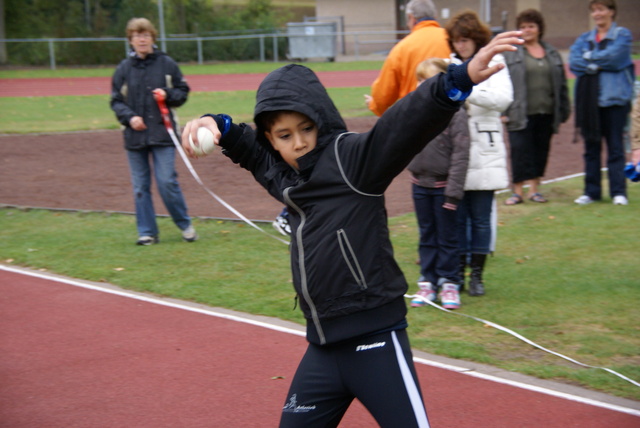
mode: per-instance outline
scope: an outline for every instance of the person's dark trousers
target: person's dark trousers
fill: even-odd
[[[550,142],[553,131],[553,116],[548,114],[528,115],[526,128],[522,130],[509,132],[510,151],[512,171],[512,178],[514,183],[518,183],[544,176],[550,148]]]
[[[461,279],[459,275],[459,261],[457,231],[456,227],[457,221],[457,211],[442,208],[445,201],[444,188],[428,188],[412,184],[413,197],[420,235],[419,246],[419,252],[421,268],[421,273],[425,280],[429,281],[436,285],[442,277],[459,285]]]
[[[606,143],[607,151],[607,162],[610,197],[619,195],[626,196],[626,183],[624,173],[625,159],[623,133],[629,111],[629,105],[599,108],[601,128],[603,137]],[[585,141],[585,194],[595,200],[602,200],[601,167],[601,161],[602,141]]]

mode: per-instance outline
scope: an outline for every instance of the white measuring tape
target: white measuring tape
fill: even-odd
[[[250,226],[272,238],[277,240],[287,245],[289,244],[289,242],[266,232],[251,221],[213,192],[204,184],[195,170],[183,149],[181,144],[176,135],[170,118],[169,111],[165,100],[165,96],[154,91],[153,95],[158,105],[164,125],[181,157],[192,175],[195,179],[211,196],[239,218]]]
[[[584,367],[604,370],[621,378],[631,383],[636,386],[640,387],[640,383],[633,380],[611,369],[604,367],[594,366],[582,363],[574,359],[548,349],[541,346],[521,335],[507,328],[486,320],[462,313],[449,310],[423,297],[416,294],[414,295],[409,295],[405,294],[404,297],[413,299],[414,298],[419,299],[438,309],[448,313],[472,319],[507,333],[537,348],[546,352],[557,356],[573,363]]]
[[[202,181],[183,149],[172,127],[167,129],[181,157],[191,174],[199,185],[203,187],[205,191],[226,208],[247,224],[270,237],[279,241],[287,245],[290,243],[289,242],[267,232],[258,226],[208,188]]]
[[[419,295],[403,295],[407,298],[417,298],[442,311],[456,315],[472,319],[507,333],[543,351],[559,357],[583,367],[604,370],[629,382],[636,386],[640,387],[639,383],[609,368],[589,365],[578,361],[574,359],[546,348],[507,328],[493,322],[459,312],[454,312],[432,302]],[[289,242],[268,233],[260,228],[208,188],[202,181],[195,170],[179,142],[172,128],[168,128],[169,133],[173,139],[174,143],[184,162],[194,178],[206,191],[226,208],[248,224],[263,233],[279,241],[288,245]]]

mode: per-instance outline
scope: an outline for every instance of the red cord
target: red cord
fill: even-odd
[[[174,129],[170,119],[169,112],[164,97],[157,93],[153,92],[154,99],[155,99],[158,105],[164,124],[167,129]]]

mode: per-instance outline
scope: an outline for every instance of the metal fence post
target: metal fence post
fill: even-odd
[[[263,34],[259,35],[259,42],[260,58],[260,62],[265,62],[265,48],[264,41],[265,43],[264,36]]]
[[[53,39],[48,39],[49,52],[50,60],[50,66],[51,70],[55,70],[56,68],[55,51],[53,41]]]
[[[199,37],[197,39],[197,46],[198,60],[198,64],[201,65],[203,64],[203,56],[202,43],[202,39],[203,38]]]
[[[273,62],[277,62],[278,60],[278,46],[277,35],[275,32],[273,35]]]
[[[356,33],[354,36],[354,44],[355,56],[356,60],[359,60],[359,41],[358,36]]]

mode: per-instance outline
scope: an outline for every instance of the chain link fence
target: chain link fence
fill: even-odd
[[[163,40],[167,53],[178,62],[203,64],[207,62],[222,61],[278,61],[295,59],[290,55],[291,45],[299,46],[301,42],[313,46],[322,38],[329,38],[335,46],[335,55],[350,55],[360,60],[361,56],[373,53],[386,53],[407,31],[316,32],[312,31],[303,31],[299,34],[292,34],[286,30],[262,34],[197,37],[190,36],[178,37],[168,37]],[[0,39],[0,50],[7,52],[5,65],[20,66],[47,66],[52,69],[61,66],[89,66],[118,64],[129,52],[129,44],[127,38],[105,37],[103,38],[80,38]],[[313,56],[301,58],[298,54],[296,59],[306,60]],[[328,55],[327,60],[334,59]],[[309,24],[310,29],[315,24]]]

